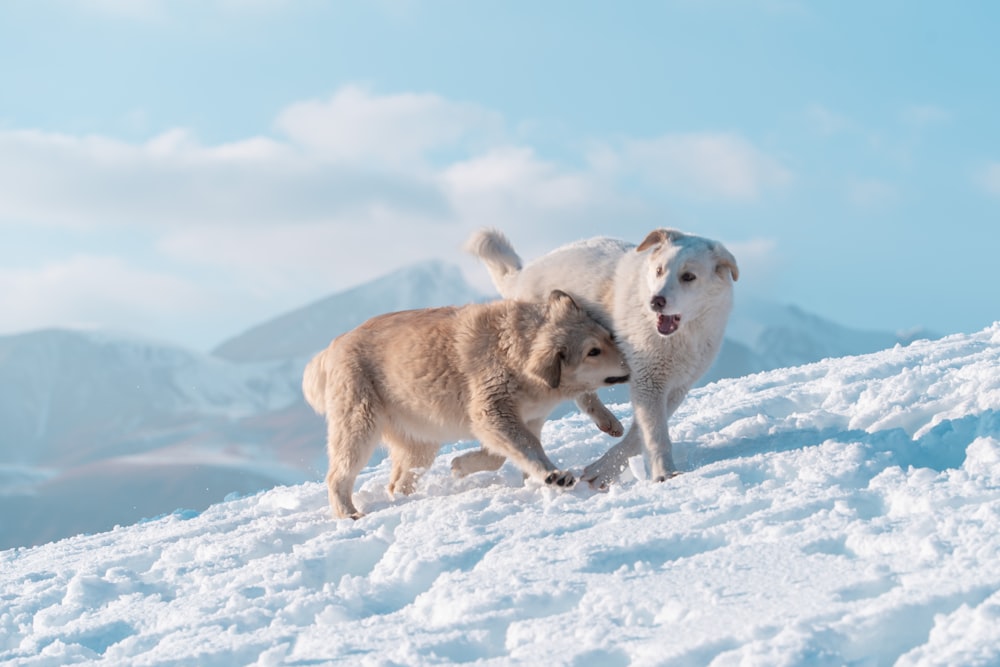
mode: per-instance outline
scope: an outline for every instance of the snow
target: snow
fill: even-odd
[[[183,507],[201,511],[232,492],[244,493],[323,478],[325,425],[301,399],[301,374],[306,362],[335,336],[382,312],[487,299],[467,282],[458,266],[432,260],[410,266],[267,320],[219,345],[211,355],[132,335],[95,331],[45,330],[0,337],[0,539],[0,549],[36,545],[84,532],[96,533]],[[742,297],[738,298],[719,357],[699,383],[837,357],[867,353],[911,341],[889,332],[862,331],[844,327],[793,307]],[[627,402],[627,386],[601,390],[607,402]],[[563,416],[576,408],[567,401],[553,416]],[[73,511],[56,512],[69,503]],[[481,264],[474,270],[485,277]]]
[[[671,422],[677,461],[685,473],[663,484],[648,483],[636,458],[620,483],[604,494],[582,487],[562,492],[527,482],[509,465],[459,481],[449,475],[449,458],[472,443],[446,447],[410,498],[387,498],[388,462],[371,467],[360,476],[355,500],[367,516],[357,522],[328,519],[325,488],[317,482],[289,486],[88,536],[0,553],[0,662],[21,665],[110,664],[282,665],[287,664],[422,665],[426,664],[677,665],[994,665],[1000,661],[1000,332],[1000,322],[981,332],[723,381],[693,391]],[[542,439],[557,464],[580,468],[612,444],[585,419],[575,415],[547,424]],[[627,424],[631,408],[620,404],[615,411]]]

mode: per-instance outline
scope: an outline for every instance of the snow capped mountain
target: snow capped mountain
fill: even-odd
[[[437,261],[429,261],[405,268],[370,282],[326,298],[270,320],[220,344],[212,353],[227,360],[242,362],[310,357],[327,346],[333,337],[354,328],[374,316],[387,312],[426,307],[464,304],[482,300],[485,296],[467,284],[458,267]]]
[[[297,387],[279,365],[231,365],[216,358],[167,345],[101,334],[54,330],[0,337],[0,422],[3,435],[0,446],[7,461],[22,463],[74,463],[108,455],[108,448],[121,441],[123,452],[133,453],[165,430],[176,428],[185,417],[195,421],[209,417],[235,419],[290,405],[297,399]]]
[[[262,472],[259,465],[280,459],[265,430],[246,428],[262,415],[287,410],[301,402],[297,368],[290,368],[288,362],[240,365],[164,344],[105,334],[55,330],[0,337],[0,530],[0,548],[46,541],[83,531],[93,532],[186,506],[204,507],[234,491],[251,492],[277,483],[307,479],[304,462],[274,464]],[[314,437],[321,437],[322,426],[301,412],[297,418],[315,429]]]
[[[727,327],[726,337],[731,350],[720,354],[720,360],[709,379],[740,376],[748,373],[809,363],[827,358],[857,355],[888,348],[898,344],[907,344],[921,338],[936,338],[940,335],[921,329],[898,333],[851,329],[809,313],[795,306],[782,305],[750,297],[738,297]]]
[[[67,331],[43,331],[0,338],[0,523],[0,548],[41,543],[81,532],[96,532],[181,508],[201,510],[232,492],[246,494],[278,484],[320,479],[325,466],[325,423],[301,401],[301,371],[308,359],[336,336],[376,314],[394,310],[477,301],[486,298],[467,283],[458,268],[438,261],[415,265],[277,317],[221,344],[212,356],[131,337]],[[790,307],[743,299],[738,295],[723,352],[702,383],[778,367],[891,347],[902,340],[890,333],[852,331]],[[628,402],[627,387],[603,392],[609,402]],[[555,415],[560,417],[575,409],[567,402]]]
[[[231,664],[512,665],[980,665],[1000,663],[1000,321],[984,331],[733,379],[693,390],[674,417],[675,457],[684,474],[659,485],[647,482],[640,458],[634,459],[622,482],[601,494],[583,486],[561,491],[525,481],[514,466],[457,480],[450,475],[450,458],[472,443],[444,450],[409,497],[387,497],[388,461],[363,471],[355,498],[366,516],[357,521],[329,519],[325,488],[316,482],[284,487],[92,536],[79,536],[35,548],[0,551],[0,663],[21,665]],[[580,469],[614,442],[579,414],[546,424],[542,439],[557,465]],[[626,425],[632,416],[628,405],[614,409]]]

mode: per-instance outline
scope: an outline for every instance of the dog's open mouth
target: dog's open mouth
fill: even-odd
[[[660,314],[657,318],[657,331],[663,335],[669,335],[677,331],[681,319],[681,315],[668,315]]]
[[[615,376],[606,378],[604,382],[608,385],[612,385],[626,383],[629,379],[629,375],[625,375],[623,376]]]

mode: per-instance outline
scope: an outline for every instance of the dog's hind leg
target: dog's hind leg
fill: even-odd
[[[480,449],[464,453],[454,458],[451,463],[452,472],[457,477],[463,477],[476,472],[498,470],[508,458],[505,456],[493,453],[481,447]],[[526,423],[529,429],[535,437],[540,439],[541,430],[545,420],[539,419]]]
[[[506,460],[505,456],[494,454],[481,448],[468,452],[464,453],[452,459],[451,468],[454,476],[459,477],[463,477],[476,472],[485,471],[494,471],[500,468]]]
[[[328,454],[329,466],[326,478],[330,506],[334,517],[358,519],[363,516],[354,505],[352,499],[353,487],[358,475],[370,459],[377,445],[381,426],[381,410],[373,391],[366,391],[367,387],[355,385],[344,387],[328,399],[327,415],[328,419]]]
[[[419,441],[388,429],[382,434],[389,449],[392,465],[392,471],[387,489],[391,495],[397,493],[407,495],[413,492],[417,480],[421,471],[430,467],[440,447],[438,443],[425,442]]]
[[[638,424],[634,421],[623,439],[610,448],[605,454],[585,468],[581,477],[593,487],[599,489],[606,489],[611,483],[615,482],[628,464],[628,459],[642,453],[642,434]]]
[[[620,437],[624,432],[623,426],[616,416],[608,410],[599,397],[596,392],[589,392],[579,395],[575,400],[576,405],[586,414],[590,417],[600,430],[614,437]]]

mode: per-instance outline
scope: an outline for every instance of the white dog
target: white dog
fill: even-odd
[[[430,466],[442,442],[476,438],[484,448],[453,460],[452,468],[456,475],[500,467],[507,457],[538,482],[570,487],[575,481],[573,474],[557,469],[547,457],[539,440],[543,422],[558,403],[604,386],[627,382],[628,370],[610,332],[580,308],[568,294],[553,290],[545,303],[511,301],[397,312],[381,315],[340,336],[308,364],[303,375],[303,394],[310,406],[327,417],[329,470],[326,478],[331,509],[336,517],[361,517],[351,499],[355,479],[370,458],[380,438],[388,445],[392,464],[389,492],[411,493],[419,470]]]
[[[707,371],[721,347],[724,331],[733,302],[733,282],[740,276],[735,258],[721,243],[669,229],[655,229],[638,245],[610,238],[597,238],[565,245],[524,266],[505,235],[495,230],[480,230],[467,242],[467,249],[484,262],[499,293],[508,298],[540,300],[552,289],[563,289],[613,332],[631,370],[630,394],[634,409],[634,421],[624,438],[584,471],[583,478],[601,489],[619,477],[629,458],[644,450],[652,480],[661,481],[676,474],[667,423],[693,384]],[[595,394],[577,401],[581,405],[591,402],[605,409]]]

